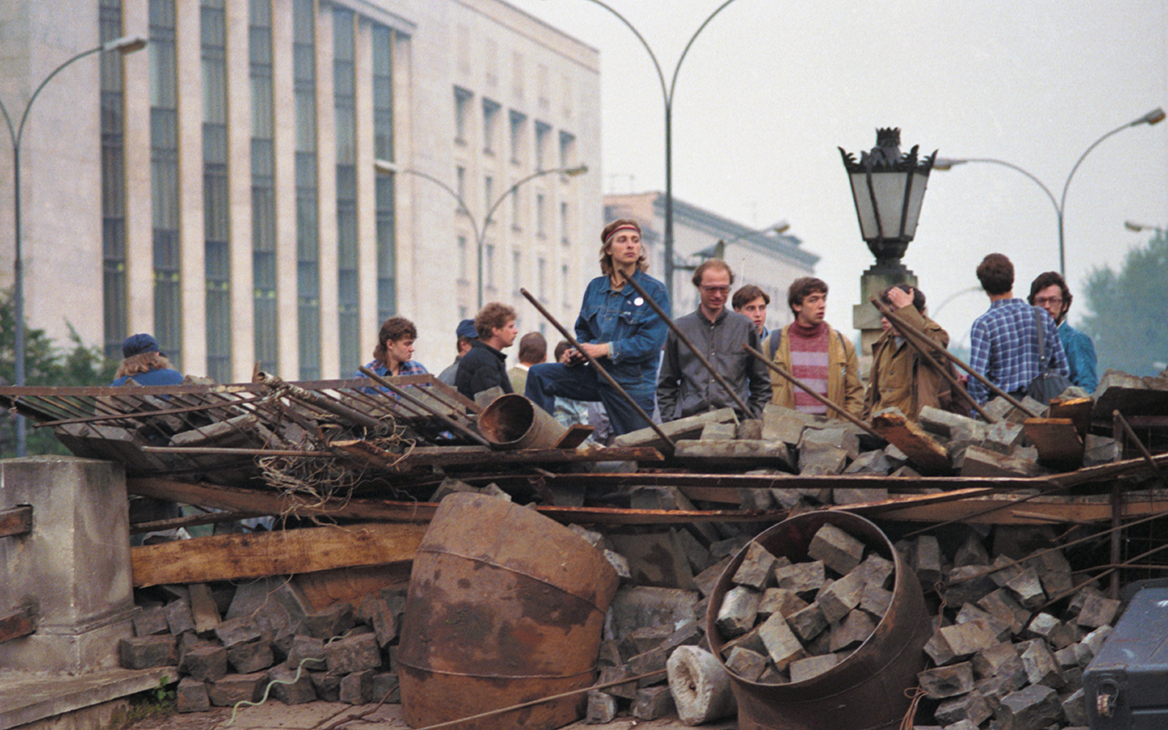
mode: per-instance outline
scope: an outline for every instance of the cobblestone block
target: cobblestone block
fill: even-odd
[[[768,586],[768,582],[773,579],[772,572],[776,560],[775,556],[758,543],[752,541],[747,547],[741,564],[732,577],[732,582],[738,585],[746,586],[760,592]]]
[[[206,685],[203,681],[188,677],[183,677],[176,687],[176,709],[180,713],[204,712],[212,709]]]
[[[118,644],[119,663],[123,668],[132,669],[145,669],[154,667],[171,666],[177,665],[178,660],[175,637],[168,634],[162,634],[121,639]]]
[[[617,698],[600,690],[591,690],[587,694],[586,724],[609,724],[615,719],[617,712]]]
[[[1041,730],[1058,721],[1061,715],[1061,704],[1057,694],[1050,686],[1034,685],[1010,694],[1003,698],[995,719],[1004,727],[1014,730]]]
[[[811,679],[827,671],[837,665],[841,660],[840,656],[835,654],[824,654],[824,655],[809,657],[792,662],[789,667],[790,681],[795,683]]]
[[[758,680],[767,665],[768,657],[764,654],[740,646],[732,649],[725,663],[727,669],[737,676],[752,682]]]
[[[169,628],[165,606],[158,606],[140,608],[133,614],[132,623],[135,636],[141,637],[169,633]]]
[[[974,678],[972,665],[969,661],[956,664],[922,671],[917,676],[921,688],[930,699],[943,699],[967,693],[974,689]]]
[[[229,674],[218,680],[208,683],[208,694],[212,705],[222,707],[229,707],[243,701],[256,702],[260,699],[268,679],[267,671],[248,674]]]
[[[654,720],[674,712],[674,702],[668,685],[661,685],[644,688],[638,691],[632,707],[632,715],[639,720]]]
[[[269,679],[272,683],[270,695],[276,699],[288,705],[302,704],[315,701],[317,697],[309,671],[304,670],[298,671],[281,666],[276,666],[269,671]]]
[[[341,702],[353,705],[360,705],[370,703],[372,696],[374,670],[366,669],[344,675],[341,679],[339,697]]]
[[[718,611],[715,623],[722,636],[726,638],[732,638],[744,634],[754,626],[762,596],[757,590],[744,586],[737,586],[726,592],[721,606]]]
[[[255,641],[235,645],[227,650],[227,658],[232,667],[240,674],[250,674],[271,667],[274,663],[274,657],[270,642],[260,639]]]
[[[218,680],[227,674],[227,650],[220,646],[210,645],[203,645],[192,649],[186,652],[179,663],[179,671],[200,682]]]
[[[348,637],[325,644],[324,651],[329,671],[342,674],[360,671],[366,669],[377,669],[381,663],[380,651],[373,633]]]

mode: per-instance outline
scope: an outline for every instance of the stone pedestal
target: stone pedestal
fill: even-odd
[[[123,466],[111,462],[52,456],[0,461],[0,510],[31,504],[33,511],[31,533],[0,538],[0,616],[31,604],[36,609],[36,632],[0,644],[0,668],[23,671],[78,674],[117,666],[117,640],[132,636],[131,615],[134,610],[130,564],[127,500]]]
[[[861,275],[861,285],[860,304],[853,306],[853,326],[861,332],[861,350],[858,357],[871,357],[871,347],[882,334],[881,317],[879,313],[870,301],[871,297],[876,296],[886,288],[901,283],[917,287],[917,279],[914,273],[904,267],[899,259],[893,260],[879,260]]]

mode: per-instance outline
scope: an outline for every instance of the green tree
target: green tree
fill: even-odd
[[[1081,329],[1092,337],[1099,359],[1099,371],[1110,368],[1141,376],[1158,375],[1168,360],[1168,296],[1164,293],[1168,278],[1168,232],[1162,229],[1144,246],[1134,248],[1128,252],[1118,273],[1107,267],[1095,269],[1089,274],[1086,286],[1086,305],[1090,312],[1082,318]]]
[[[43,329],[25,328],[25,383],[30,386],[85,386],[108,385],[113,379],[118,363],[107,359],[99,347],[86,347],[73,326],[69,325],[69,345],[61,349],[48,337]],[[11,289],[0,292],[0,384],[9,385],[15,380],[15,316]],[[69,453],[48,429],[29,428],[27,445],[29,455]],[[15,418],[4,410],[0,415],[0,458],[15,457]]]

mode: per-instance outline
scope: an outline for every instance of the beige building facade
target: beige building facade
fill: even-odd
[[[787,292],[791,282],[800,277],[813,275],[818,256],[803,249],[799,237],[754,229],[675,198],[673,202],[674,236],[674,286],[673,317],[696,311],[698,304],[697,290],[692,283],[693,268],[703,260],[714,256],[714,248],[719,241],[725,242],[723,258],[735,274],[732,292],[745,284],[757,285],[770,296],[771,302],[767,309],[767,328],[773,329],[794,321],[787,303]],[[641,225],[652,277],[662,278],[664,267],[664,195],[659,192],[650,192],[604,195],[605,219],[632,218]]]
[[[13,0],[0,6],[0,101],[18,118],[37,85],[68,59],[113,38],[139,34],[149,39],[147,49],[127,56],[105,52],[73,62],[45,85],[29,115],[21,143],[24,296],[27,324],[62,342],[71,328],[115,358],[126,335],[151,331],[182,371],[226,382],[250,380],[254,366],[295,381],[348,376],[370,359],[381,321],[396,314],[412,319],[420,331],[415,358],[436,374],[453,359],[455,325],[478,310],[479,296],[515,305],[521,330],[553,331],[518,292],[525,287],[568,324],[573,322],[584,285],[595,272],[593,239],[601,224],[598,53],[499,0],[67,0],[55,3]],[[12,152],[0,152],[0,286],[11,286],[14,260]],[[572,177],[554,171],[583,165],[591,171]],[[377,160],[391,162],[393,173],[377,173]]]

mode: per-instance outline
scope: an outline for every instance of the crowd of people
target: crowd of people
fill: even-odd
[[[883,333],[873,346],[865,385],[854,343],[825,321],[828,285],[816,277],[800,277],[789,286],[787,303],[794,321],[771,332],[765,325],[770,298],[758,285],[747,284],[732,291],[736,276],[727,262],[711,258],[697,267],[691,280],[699,298],[697,309],[669,322],[658,311],[670,311],[666,286],[650,276],[639,223],[623,218],[607,224],[600,235],[599,276],[588,283],[574,328],[576,342],[560,341],[547,362],[548,343],[538,331],[518,337],[516,310],[494,301],[456,327],[457,357],[437,378],[470,399],[489,389],[522,394],[562,422],[592,424],[600,441],[648,426],[647,418],[666,422],[726,407],[734,408],[740,418],[759,418],[767,402],[814,414],[868,419],[880,410],[895,408],[914,420],[927,405],[969,414],[973,403],[984,404],[994,392],[976,377],[965,380],[941,353],[950,343],[949,333],[927,315],[925,293],[905,282],[881,291]],[[1046,271],[1033,281],[1027,301],[1014,297],[1014,266],[1004,254],[987,254],[976,273],[991,307],[972,324],[970,368],[1011,397],[1022,398],[1044,377],[1061,378],[1090,392],[1097,388],[1096,355],[1090,338],[1066,324],[1072,295],[1060,274]],[[411,321],[398,315],[383,322],[368,369],[382,376],[426,374],[427,369],[413,358],[417,330]],[[161,384],[181,381],[151,336],[138,333],[125,341],[125,360],[115,383]],[[519,339],[518,365],[507,369],[505,351]],[[901,324],[915,340],[898,331],[890,317]]]

